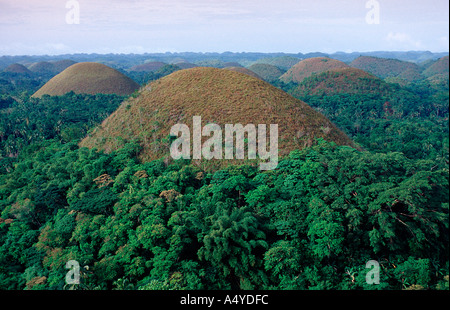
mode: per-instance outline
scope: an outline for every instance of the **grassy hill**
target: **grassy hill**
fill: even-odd
[[[32,74],[32,72],[27,68],[23,65],[16,63],[10,65],[4,69],[4,72],[14,73],[21,74]]]
[[[373,74],[383,79],[388,78],[392,78],[397,77],[405,80],[409,82],[416,81],[424,78],[421,74],[421,68],[417,64],[409,62],[396,59],[391,59],[374,57],[370,56],[361,56],[356,59],[350,63],[351,67],[357,68]]]
[[[350,94],[369,94],[367,93],[383,94],[389,92],[391,88],[390,85],[379,78],[362,70],[354,68],[338,68],[320,73],[306,78],[291,92],[297,97],[302,97],[308,95],[331,95],[343,93]]]
[[[154,72],[160,69],[167,64],[163,62],[149,62],[147,63],[146,63],[134,66],[130,68],[130,71],[145,72]]]
[[[260,79],[262,79],[259,75],[252,71],[246,68],[242,67],[237,67],[231,66],[233,67],[227,67],[223,69],[228,70],[229,70],[241,73],[246,74],[253,77]]]
[[[268,82],[276,80],[280,78],[280,77],[286,72],[281,69],[273,65],[257,63],[252,65],[248,67],[248,69],[254,72],[263,79]]]
[[[269,64],[277,67],[281,69],[286,71],[288,70],[296,64],[301,61],[301,59],[296,57],[288,56],[279,56],[281,57],[277,57],[263,58],[256,61],[255,64]]]
[[[171,127],[178,123],[186,124],[192,129],[192,116],[202,116],[202,127],[208,123],[219,124],[223,130],[225,124],[279,124],[279,155],[283,156],[295,149],[301,149],[314,143],[314,138],[323,138],[341,145],[353,145],[353,142],[325,117],[303,102],[259,79],[237,72],[215,68],[199,67],[175,72],[142,88],[139,95],[126,101],[94,131],[81,142],[81,146],[100,149],[110,152],[121,147],[127,141],[137,139],[142,147],[140,158],[145,161],[164,157],[169,161],[171,160],[169,150],[169,135]],[[223,159],[220,163],[211,161],[201,163],[203,168],[220,167],[234,161]]]
[[[40,97],[46,94],[52,96],[63,95],[72,91],[78,94],[95,94],[99,93],[108,94],[129,95],[139,88],[139,85],[131,79],[114,69],[102,64],[86,62],[84,63],[78,63],[73,65],[54,77],[35,93],[32,97]]]
[[[176,62],[178,63],[173,63],[173,65],[175,65],[181,69],[186,69],[198,67],[197,65],[192,63],[186,62]]]
[[[62,59],[64,60],[60,60],[51,62],[53,64],[55,72],[59,73],[63,71],[69,67],[77,63],[77,62],[67,59]]]
[[[286,83],[291,82],[299,83],[309,76],[327,71],[338,68],[347,68],[348,65],[338,60],[333,59],[326,57],[316,57],[307,59],[301,61],[295,65],[284,74],[279,79]]]
[[[446,56],[439,59],[428,67],[428,68],[424,70],[422,74],[426,77],[431,77],[437,75],[449,75],[449,56]]]
[[[42,62],[37,62],[32,64],[27,68],[34,73],[41,75],[49,75],[56,74],[56,69],[54,64],[50,62],[44,61],[40,61]]]

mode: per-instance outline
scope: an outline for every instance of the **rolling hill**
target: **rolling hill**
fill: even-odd
[[[257,63],[252,65],[248,67],[248,69],[254,72],[263,79],[268,82],[276,80],[280,78],[280,77],[286,72],[281,69],[273,65]]]
[[[277,57],[263,58],[258,60],[253,64],[269,64],[277,67],[281,69],[286,71],[293,67],[293,66],[301,61],[301,59],[296,57],[288,56],[281,56]]]
[[[341,61],[326,57],[315,57],[313,58],[309,58],[301,61],[295,65],[284,74],[279,79],[286,83],[291,82],[300,83],[306,78],[314,74],[318,74],[327,71],[338,68],[346,68],[350,66]]]
[[[446,56],[439,59],[426,69],[424,70],[422,74],[426,77],[431,77],[437,75],[444,75],[448,76],[449,74],[449,56]]]
[[[41,75],[52,75],[57,73],[56,70],[55,66],[53,63],[45,61],[41,61],[41,62],[34,63],[29,66],[28,69],[34,73]]]
[[[155,72],[167,64],[163,62],[149,62],[147,63],[146,63],[134,66],[130,68],[130,71],[143,72]]]
[[[178,63],[173,63],[173,65],[175,65],[181,69],[186,69],[198,67],[197,65],[192,63],[186,62],[176,62]]]
[[[392,78],[397,77],[405,80],[409,82],[416,81],[424,78],[421,74],[421,68],[417,64],[409,62],[396,59],[381,58],[369,56],[361,56],[356,59],[350,63],[351,67],[360,69],[373,74],[383,79],[388,78]]]
[[[27,68],[23,65],[16,63],[14,63],[5,68],[4,71],[5,72],[20,74],[32,74],[32,72]]]
[[[114,69],[99,63],[84,62],[75,64],[66,69],[62,72],[51,79],[31,97],[40,97],[46,94],[53,96],[63,95],[71,91],[76,93],[93,94],[101,93],[108,94],[129,95],[139,88],[139,85],[131,79]]]
[[[379,78],[362,70],[354,68],[338,68],[327,71],[305,78],[291,93],[297,97],[302,97],[306,95],[316,95],[321,94],[329,96],[330,95],[346,93],[347,94],[356,94],[367,93],[385,94],[391,91],[391,86]]]
[[[126,141],[137,139],[142,147],[139,157],[144,161],[165,158],[170,162],[170,130],[173,125],[180,123],[193,128],[193,116],[201,116],[203,125],[213,123],[220,125],[222,129],[225,124],[268,124],[278,124],[279,132],[279,155],[283,156],[295,149],[301,149],[314,143],[314,138],[324,138],[329,141],[333,141],[340,145],[354,145],[351,140],[324,116],[303,102],[262,80],[235,71],[206,67],[199,67],[175,72],[142,88],[138,96],[127,100],[97,128],[80,143],[81,147],[97,148],[110,152],[123,146]],[[228,160],[212,161],[198,163],[205,167],[220,167],[234,161]]]
[[[52,63],[54,67],[54,71],[57,73],[59,73],[63,71],[69,67],[77,63],[75,61],[67,59],[62,59],[64,60],[60,60],[51,62]]]
[[[231,66],[233,67],[227,67],[223,69],[228,70],[229,70],[242,73],[260,79],[262,79],[259,75],[252,71],[246,68],[242,67],[237,67]]]

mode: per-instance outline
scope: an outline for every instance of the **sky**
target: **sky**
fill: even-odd
[[[276,52],[295,53],[320,52],[331,53],[339,51],[348,52],[387,51],[418,51],[449,52],[449,0],[205,0],[0,0],[0,55],[54,55],[76,53],[133,53],[137,54],[163,52]]]

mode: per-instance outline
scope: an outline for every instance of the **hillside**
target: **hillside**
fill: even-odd
[[[75,61],[67,59],[62,59],[64,60],[60,60],[52,62],[51,63],[53,64],[55,72],[58,73],[62,72],[63,71],[69,67],[77,63]]]
[[[147,63],[146,63],[134,66],[130,68],[130,71],[145,72],[153,72],[158,70],[167,64],[163,62],[149,62]]]
[[[241,67],[230,66],[232,67],[226,67],[223,69],[228,70],[229,70],[241,73],[246,74],[253,77],[260,79],[262,79],[259,75],[252,71],[246,68],[239,66]]]
[[[422,74],[426,77],[431,77],[437,75],[449,75],[449,56],[446,56],[439,59],[430,66],[425,70],[424,70]]]
[[[54,64],[46,61],[42,61],[40,62],[34,63],[29,66],[28,69],[34,73],[41,75],[51,75],[56,73],[56,69]]]
[[[139,88],[138,84],[118,71],[102,64],[85,62],[86,63],[78,63],[73,65],[54,77],[35,93],[31,97],[40,97],[46,94],[52,96],[63,95],[72,91],[78,94],[95,94],[99,93],[108,94],[129,95]]]
[[[170,160],[169,147],[169,135],[171,127],[178,123],[186,124],[192,129],[192,116],[201,116],[203,124],[214,123],[220,125],[222,129],[225,124],[278,124],[279,132],[279,155],[283,156],[295,149],[301,149],[314,143],[314,138],[323,138],[341,145],[353,145],[353,142],[325,117],[303,102],[261,80],[241,73],[213,68],[200,67],[178,71],[148,85],[140,90],[140,95],[136,98],[130,98],[125,102],[91,134],[82,141],[80,145],[85,147],[102,149],[108,152],[120,148],[126,141],[137,139],[143,148],[139,157],[145,161],[164,157]],[[207,163],[222,166],[233,161],[223,161],[216,163]]]
[[[252,65],[248,67],[248,69],[254,72],[263,79],[268,82],[276,80],[282,76],[282,75],[286,72],[281,69],[273,65],[267,64],[258,63]]]
[[[360,69],[373,74],[383,79],[397,77],[405,80],[409,82],[419,80],[424,78],[421,74],[421,68],[417,64],[409,62],[396,59],[381,58],[369,56],[361,56],[356,59],[350,63],[351,67]]]
[[[284,74],[279,79],[286,83],[291,82],[299,83],[309,76],[327,71],[338,68],[346,68],[349,66],[341,61],[325,57],[315,57],[307,59],[301,61],[295,65]]]
[[[269,64],[277,67],[281,69],[286,71],[288,70],[296,64],[301,61],[301,59],[296,57],[288,56],[281,56],[279,57],[267,58],[263,58],[256,61],[254,64]]]
[[[391,86],[377,77],[360,69],[352,68],[339,68],[331,70],[305,78],[293,92],[296,97],[302,97],[308,95],[316,95],[321,94],[329,96],[331,95],[344,93],[349,94],[367,94],[371,93],[378,94],[386,94],[391,90]]]
[[[173,63],[173,65],[175,65],[181,69],[186,69],[198,67],[197,65],[192,63],[186,62],[180,62],[176,63]]]
[[[10,65],[4,69],[4,72],[14,73],[21,74],[32,74],[32,73],[29,69],[22,65],[17,63],[15,63]]]

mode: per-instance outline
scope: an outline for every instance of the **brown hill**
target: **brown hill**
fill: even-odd
[[[309,76],[327,71],[338,68],[346,68],[350,66],[341,61],[326,57],[315,57],[313,58],[309,58],[301,61],[295,65],[279,78],[285,83],[292,82],[299,83]]]
[[[246,68],[242,67],[226,67],[225,70],[229,70],[242,73],[260,79],[262,79],[259,75],[252,71]]]
[[[409,62],[396,59],[381,58],[370,56],[360,56],[350,63],[351,67],[357,68],[373,74],[383,79],[387,78],[398,77],[405,80],[409,82],[419,80],[424,78],[421,74],[421,68],[417,64]]]
[[[65,60],[60,60],[52,62],[54,67],[54,70],[58,73],[62,72],[63,71],[69,67],[77,63],[78,62],[76,62],[72,60],[64,59]]]
[[[314,139],[321,137],[341,145],[354,145],[349,138],[324,116],[303,102],[259,79],[235,71],[206,67],[200,67],[178,71],[149,84],[141,89],[138,97],[128,99],[108,118],[79,144],[83,147],[96,148],[110,152],[119,148],[127,141],[137,139],[143,148],[139,155],[141,160],[146,161],[162,158],[171,161],[169,136],[171,127],[176,124],[186,124],[193,131],[193,116],[201,116],[203,126],[210,123],[218,124],[223,130],[225,124],[256,124],[267,124],[278,124],[279,134],[279,155],[283,156],[295,149],[300,149],[313,143]],[[219,168],[234,162],[229,160],[195,161],[205,169]]]
[[[444,75],[448,76],[449,74],[449,56],[446,56],[439,59],[430,66],[425,70],[423,71],[423,75],[427,77],[431,77],[437,75]]]
[[[35,93],[32,97],[40,97],[45,94],[53,96],[63,95],[71,91],[77,93],[94,94],[101,93],[108,94],[129,95],[139,88],[138,84],[118,71],[107,66],[99,63],[84,62],[75,64],[66,69],[62,72],[54,77]]]
[[[167,64],[163,62],[149,62],[147,63],[146,63],[134,66],[131,69],[130,67],[130,71],[145,72],[153,72],[158,70]]]
[[[295,97],[302,97],[306,95],[316,95],[320,94],[327,95],[331,95],[344,93],[353,94],[373,93],[380,94],[387,94],[392,90],[392,86],[375,76],[362,70],[354,68],[338,68],[305,78],[292,92]]]
[[[43,61],[41,62],[39,62],[31,64],[28,68],[28,69],[34,73],[40,74],[44,74],[46,75],[51,74],[55,74],[56,73],[56,69],[54,64],[49,62]]]
[[[186,69],[198,67],[197,65],[192,63],[186,62],[180,62],[178,63],[174,63],[174,65],[176,65],[178,67],[182,69]]]
[[[278,79],[286,72],[273,65],[257,63],[252,65],[248,67],[248,69],[254,72],[259,76],[266,81],[273,81]]]
[[[279,56],[281,57],[266,58],[260,59],[254,63],[261,64],[269,64],[277,67],[285,71],[289,70],[291,68],[296,64],[299,63],[302,59],[290,56]]]
[[[14,73],[21,74],[32,74],[32,73],[29,69],[22,65],[17,63],[15,63],[10,65],[4,69],[4,72]]]

